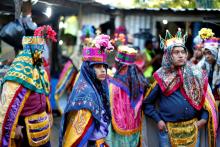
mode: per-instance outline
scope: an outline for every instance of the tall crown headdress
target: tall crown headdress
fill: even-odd
[[[182,32],[180,28],[178,28],[178,30],[175,36],[172,36],[170,32],[168,31],[170,30],[166,30],[166,34],[164,39],[160,36],[159,35],[160,39],[160,48],[162,49],[166,49],[170,47],[178,46],[182,46],[185,47],[185,45],[187,38],[187,31],[182,37]]]

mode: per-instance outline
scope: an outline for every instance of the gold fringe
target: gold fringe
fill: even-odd
[[[39,146],[44,144],[49,141],[50,135],[50,128],[49,117],[45,111],[39,114],[35,114],[27,117],[25,117],[26,130],[29,143],[32,146]],[[29,121],[39,120],[37,119],[42,118],[46,118],[44,117],[48,118],[42,122],[37,122],[34,124],[30,123]],[[48,124],[48,128],[44,130],[42,130],[38,132],[30,132],[31,129],[40,129],[47,126]],[[44,137],[45,135],[46,137],[38,141],[33,141],[33,138],[37,138]]]
[[[167,124],[168,132],[170,140],[172,147],[177,147],[181,146],[194,147],[196,145],[197,141],[198,133],[198,129],[195,123],[197,120],[197,118],[195,118],[193,119],[188,121],[178,122],[172,123],[174,122],[168,122]],[[182,134],[186,135],[186,134],[190,136],[184,136],[178,135],[180,136],[174,136],[178,134]],[[192,144],[189,144],[190,143]]]
[[[144,99],[145,100],[148,96],[150,93],[154,88],[157,84],[157,81],[154,81],[153,84],[152,83],[150,87],[145,94]]]
[[[32,124],[31,124],[27,122],[28,124],[26,125],[28,125],[30,129],[35,129],[42,128],[49,124],[49,121],[43,121],[43,122]]]
[[[50,132],[50,128],[48,127],[47,129],[40,132],[36,132],[32,133],[30,131],[26,132],[30,135],[28,135],[28,139],[30,139],[32,140],[32,138],[41,138],[39,137],[49,136]],[[30,137],[31,138],[29,138],[29,137]]]

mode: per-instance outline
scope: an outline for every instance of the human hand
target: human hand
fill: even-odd
[[[162,120],[160,120],[157,125],[157,126],[159,130],[160,131],[164,131],[164,129],[167,133],[167,128],[165,122]]]
[[[208,121],[204,119],[202,119],[196,122],[196,127],[197,125],[198,129],[203,128],[201,127],[205,126],[206,122]]]
[[[22,133],[23,126],[19,126],[19,124],[16,128],[15,133],[15,139],[17,139],[18,140],[23,138],[23,134]]]

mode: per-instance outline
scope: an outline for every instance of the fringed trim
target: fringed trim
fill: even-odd
[[[113,128],[118,134],[123,135],[128,135],[128,136],[140,131],[141,129],[141,125],[137,128],[130,130],[124,130],[118,127],[116,122],[114,118],[114,116],[112,113],[112,124]],[[112,101],[113,97],[112,86],[114,85],[110,84],[109,88],[110,92],[110,98],[111,112],[113,112],[113,102]]]
[[[30,95],[32,93],[30,92],[32,91],[28,90],[25,95],[23,100],[18,110],[18,112],[12,127],[10,135],[9,146],[11,146],[11,139],[13,136],[14,134],[15,136],[15,132],[17,125],[18,120],[21,112],[23,108],[25,103],[26,103],[26,101]],[[21,85],[21,90],[23,88]]]
[[[19,94],[23,87],[21,86],[20,86],[14,95],[14,96],[11,103],[10,104],[8,108],[5,116],[8,116],[10,112],[10,108],[12,107],[13,103],[17,96]],[[1,137],[3,137],[4,133],[4,129],[3,128],[5,128],[6,119],[4,117],[4,122],[3,122],[2,129],[3,131],[1,135],[3,135]],[[13,130],[11,130],[11,138],[14,138],[15,134],[15,129]],[[2,143],[1,145],[2,141],[2,138],[1,138],[0,142],[0,146],[2,146]],[[10,146],[10,143],[9,144]]]
[[[144,112],[142,110],[141,115],[141,124],[140,137],[139,141],[140,147],[142,147],[143,138],[142,134],[143,132],[142,133],[143,129],[142,127],[145,116],[144,118]]]
[[[178,122],[172,123],[174,122],[168,122],[167,124],[168,132],[170,140],[172,147],[185,146],[195,146],[197,142],[198,130],[198,129],[194,123],[197,121],[197,118],[195,118],[193,119],[188,121]]]
[[[208,90],[206,100],[204,104],[204,109],[208,111],[209,115],[208,121],[207,124],[208,130],[207,128],[208,132],[208,143],[210,147],[216,147],[216,142],[217,128],[217,124],[214,123],[217,123],[217,113],[218,109],[217,109],[215,101],[213,96],[210,92],[210,90]]]
[[[157,81],[154,81],[154,82],[150,87],[145,94],[144,99],[144,101],[155,87],[157,85]]]
[[[133,134],[141,131],[141,126],[132,130],[124,130],[118,127],[116,121],[115,123],[114,115],[112,118],[112,125],[114,129],[118,134],[123,135],[128,135],[129,136]]]

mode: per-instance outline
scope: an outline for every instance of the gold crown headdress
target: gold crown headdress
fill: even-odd
[[[178,30],[175,36],[172,36],[168,30],[166,30],[166,34],[164,39],[160,36],[159,35],[160,39],[160,48],[163,49],[168,49],[166,48],[173,46],[171,47],[176,46],[181,46],[185,47],[185,45],[187,38],[187,31],[182,37],[182,32],[180,28],[178,28]]]

